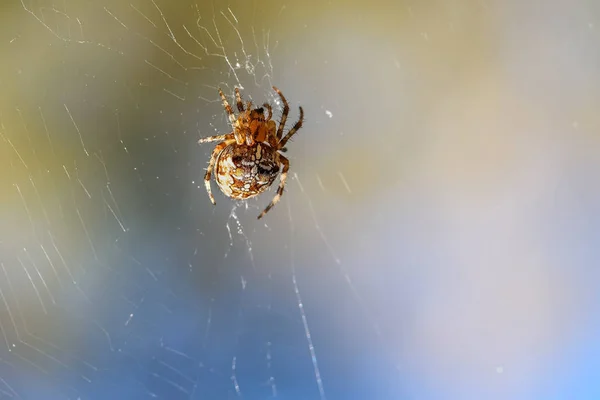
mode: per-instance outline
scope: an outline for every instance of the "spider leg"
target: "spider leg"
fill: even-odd
[[[242,134],[237,130],[235,128],[236,117],[222,90],[219,87],[219,93],[223,103],[223,105],[228,115],[229,121],[231,125],[233,128],[233,132],[235,136],[236,141],[239,145],[244,143],[244,138]]]
[[[254,139],[251,134],[245,133],[246,134],[242,134],[245,138],[246,144],[249,146],[253,146],[254,144]],[[251,114],[252,106],[252,101],[248,101],[247,104],[246,108],[247,112],[247,116],[249,116]],[[240,144],[242,143],[237,143]]]
[[[264,102],[263,107],[267,109],[268,112],[268,116],[267,116],[265,121],[267,121],[271,120],[273,113],[272,107],[269,103],[265,103]]]
[[[297,132],[297,130],[301,128],[303,122],[304,114],[302,107],[299,107],[300,112],[300,116],[299,119],[292,128],[283,139],[279,142],[278,146],[278,150],[282,149],[290,138]]]
[[[273,89],[277,92],[281,99],[284,106],[279,126],[277,132],[277,139],[280,140],[283,134],[283,132],[289,111],[289,105],[286,99],[279,89],[273,85]]]
[[[276,126],[275,122],[271,120],[271,121],[268,122],[268,130],[267,134],[266,141],[272,148],[277,150],[278,146],[278,141],[275,135],[276,127]]]
[[[237,108],[239,112],[243,112],[244,110],[244,108],[240,93],[239,89],[237,87],[235,88],[236,102]]]
[[[215,164],[217,158],[221,151],[230,144],[234,143],[235,141],[234,139],[230,139],[218,144],[213,151],[204,177],[205,187],[211,202],[214,206],[216,203],[214,197],[212,193],[210,184],[211,174]]]
[[[233,134],[231,133],[227,133],[229,134],[218,135],[202,138],[198,141],[199,144],[217,141],[227,140],[233,138]]]
[[[277,148],[277,144],[279,140],[276,136],[277,124],[272,120],[273,112],[272,106],[268,103],[264,103],[263,106],[267,111],[267,116],[264,121],[265,121],[266,131],[266,140],[272,148]]]
[[[219,88],[218,90],[223,103],[223,105],[228,115],[231,124],[233,124],[234,123],[236,119],[233,110],[227,100],[222,90]]]
[[[283,163],[283,169],[281,173],[280,179],[280,183],[276,194],[270,203],[265,209],[257,218],[260,219],[274,206],[279,202],[282,195],[283,194],[289,168],[289,160],[280,154],[279,158],[282,165]]]
[[[252,134],[246,134],[245,136],[246,140],[246,144],[249,146],[253,146],[255,142],[255,139]]]

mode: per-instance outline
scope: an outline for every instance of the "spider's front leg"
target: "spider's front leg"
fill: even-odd
[[[237,108],[240,113],[243,112],[244,112],[244,108],[239,88],[236,87],[235,89],[236,101]]]
[[[221,141],[231,139],[233,138],[233,133],[227,133],[229,134],[217,135],[199,139],[198,142],[200,144],[212,142],[217,141]]]
[[[224,148],[233,143],[235,143],[235,139],[230,139],[220,143],[215,147],[213,151],[204,177],[205,187],[211,202],[214,206],[216,203],[214,197],[212,193],[210,184],[211,174],[218,156]]]
[[[273,111],[272,107],[269,103],[265,103],[264,102],[263,107],[267,109],[268,113],[267,117],[266,117],[265,121],[270,121],[272,117],[273,113]]]
[[[232,108],[228,102],[222,90],[219,88],[218,90],[223,103],[223,105],[228,115],[229,121],[233,129],[233,133],[235,137],[237,144],[244,144],[244,138],[242,134],[237,130],[235,126],[236,118]]]
[[[279,202],[282,195],[283,194],[289,168],[289,161],[285,156],[279,155],[280,162],[283,164],[283,169],[281,173],[280,179],[280,183],[276,194],[273,199],[270,203],[265,209],[257,218],[260,219],[274,206]]]
[[[289,105],[286,99],[282,93],[277,87],[273,86],[273,89],[277,92],[281,99],[283,104],[283,110],[279,126],[277,132],[277,140],[280,140],[282,138],[285,125],[289,111]]]
[[[266,123],[266,140],[273,149],[277,149],[278,147],[278,140],[276,136],[276,129],[277,131],[276,123],[272,120],[268,120]]]
[[[303,123],[304,113],[302,107],[299,107],[300,113],[299,119],[292,128],[283,139],[281,139],[278,145],[279,150],[283,149],[288,140],[301,128]]]

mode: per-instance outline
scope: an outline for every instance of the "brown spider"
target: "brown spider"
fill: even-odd
[[[221,141],[213,150],[204,179],[207,192],[212,203],[216,204],[211,191],[210,180],[213,169],[215,167],[215,179],[222,192],[228,197],[240,200],[251,198],[263,193],[273,183],[280,171],[282,164],[280,183],[276,194],[270,203],[258,217],[259,220],[279,201],[283,193],[289,167],[289,160],[280,153],[286,151],[285,145],[292,136],[301,128],[304,114],[301,106],[299,119],[286,135],[282,138],[285,125],[289,111],[289,104],[279,89],[273,86],[274,90],[280,97],[284,106],[279,126],[272,120],[273,111],[270,104],[264,102],[263,107],[252,109],[252,102],[248,102],[245,110],[238,87],[235,89],[236,103],[239,114],[237,118],[221,89],[219,93],[233,129],[231,133],[204,138],[199,140],[199,144],[216,141]],[[264,113],[264,107],[268,112],[266,119]]]

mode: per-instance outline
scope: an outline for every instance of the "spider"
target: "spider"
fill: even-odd
[[[304,115],[302,107],[299,107],[300,113],[300,118],[283,138],[283,133],[289,110],[289,106],[285,97],[277,87],[273,86],[274,91],[279,95],[283,104],[283,111],[278,127],[272,119],[273,112],[271,104],[264,103],[263,107],[252,109],[252,101],[247,102],[245,110],[239,90],[235,88],[236,103],[239,114],[237,118],[221,89],[219,93],[233,130],[231,133],[203,138],[198,141],[199,144],[216,141],[220,141],[213,150],[204,179],[207,193],[212,203],[216,204],[211,188],[210,181],[213,168],[215,169],[215,181],[223,193],[230,198],[242,200],[254,197],[266,191],[272,184],[281,171],[280,183],[276,194],[270,203],[258,217],[262,218],[272,207],[278,203],[283,193],[289,168],[289,160],[280,153],[288,150],[284,147],[290,138],[301,128]],[[265,118],[265,108],[268,113]]]

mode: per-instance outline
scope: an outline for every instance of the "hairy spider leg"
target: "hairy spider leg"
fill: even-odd
[[[265,121],[270,121],[272,117],[273,113],[272,107],[269,103],[265,103],[264,102],[263,107],[267,109],[268,112],[268,116],[267,116]]]
[[[271,120],[267,122],[267,136],[266,140],[269,145],[274,149],[278,150],[278,141],[276,137],[275,130],[276,132],[276,123]]]
[[[236,102],[237,108],[240,113],[244,111],[244,108],[240,92],[238,88],[236,86],[235,91]]]
[[[279,154],[280,163],[283,164],[283,169],[280,176],[280,183],[276,194],[270,203],[258,217],[260,219],[274,206],[279,202],[282,195],[283,194],[288,172],[290,167],[289,160],[285,157]]]
[[[234,112],[221,89],[219,87],[219,93],[223,103],[225,109],[228,115],[230,123],[233,129],[233,133],[235,137],[237,144],[244,144],[244,138],[241,132],[235,129],[235,125],[236,119]]]
[[[273,89],[277,92],[281,99],[284,106],[281,118],[277,132],[277,139],[278,141],[282,138],[285,125],[289,111],[289,105],[286,99],[279,89],[273,85]]]
[[[198,141],[199,144],[211,142],[218,141],[233,139],[233,133],[227,133],[229,134],[218,135],[202,138]]]
[[[218,144],[214,149],[212,153],[206,173],[204,178],[206,190],[208,194],[210,200],[213,205],[217,204],[216,203],[214,197],[212,193],[210,184],[211,174],[218,156],[224,148],[231,144],[235,143],[235,139],[230,139]]]
[[[288,140],[299,130],[302,126],[304,115],[304,113],[302,107],[299,107],[300,112],[300,116],[299,119],[292,128],[283,139],[279,142],[278,146],[278,150],[279,150],[283,149]]]
[[[241,134],[245,137],[246,143],[249,146],[253,146],[255,142],[253,137],[252,136],[249,131],[244,130]],[[252,112],[252,101],[248,101],[246,107],[246,119],[247,117],[248,119]]]

